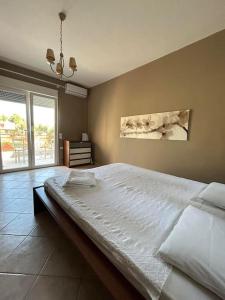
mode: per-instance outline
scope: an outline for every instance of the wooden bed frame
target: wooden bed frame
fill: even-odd
[[[34,216],[41,212],[47,210],[65,233],[66,235],[73,243],[79,250],[85,259],[89,264],[98,276],[102,282],[116,300],[143,300],[145,299],[122,274],[109,260],[98,248],[90,239],[72,219],[66,213],[50,195],[45,190],[43,186],[33,188]]]

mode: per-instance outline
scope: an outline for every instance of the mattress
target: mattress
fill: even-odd
[[[202,289],[196,286],[192,281],[173,271],[171,266],[165,263],[157,254],[159,247],[169,234],[186,206],[190,205],[190,200],[195,197],[205,188],[206,184],[161,173],[125,164],[119,163],[92,169],[90,170],[96,174],[97,186],[92,188],[77,187],[71,188],[62,188],[63,176],[50,178],[45,183],[45,187],[52,196],[60,205],[74,220],[92,240],[111,261],[140,292],[147,299],[172,299],[176,296],[177,282],[187,281],[187,295],[189,294],[188,285],[201,294]],[[203,293],[208,295],[206,289]],[[204,298],[208,300],[217,298]]]

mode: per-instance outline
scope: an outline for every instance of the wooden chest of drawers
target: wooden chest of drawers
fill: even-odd
[[[64,163],[67,167],[71,167],[86,164],[92,164],[92,143],[90,142],[80,142],[76,141],[64,140]]]

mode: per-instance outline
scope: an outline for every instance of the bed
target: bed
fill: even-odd
[[[171,300],[180,299],[182,294],[182,300],[191,299],[203,299],[220,299],[215,295],[199,285],[179,271],[175,270],[158,256],[157,252],[160,246],[170,233],[184,209],[189,205],[191,200],[195,197],[205,188],[206,184],[177,177],[125,164],[119,163],[91,169],[95,174],[97,179],[97,186],[92,188],[62,188],[63,176],[50,178],[45,183],[45,192],[57,205],[82,231],[116,269],[137,292],[132,291],[130,295],[135,295],[136,299]],[[36,196],[36,214],[39,210],[37,204],[37,198],[41,198]]]

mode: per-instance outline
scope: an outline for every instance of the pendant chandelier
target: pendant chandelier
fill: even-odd
[[[77,67],[75,58],[74,57],[70,57],[69,62],[69,67],[73,74],[67,75],[64,73],[64,67],[65,65],[64,60],[64,56],[62,48],[62,22],[65,20],[66,16],[64,12],[60,12],[59,14],[60,22],[60,57],[58,62],[54,68],[55,62],[55,58],[54,51],[51,49],[47,49],[46,57],[47,61],[49,64],[52,71],[60,77],[61,80],[63,76],[64,77],[69,78],[73,76],[75,71],[77,71]]]

